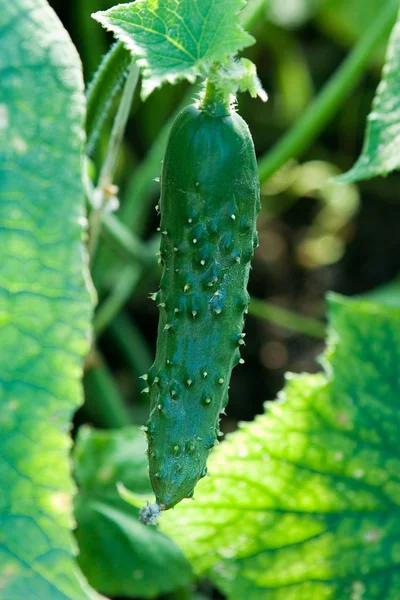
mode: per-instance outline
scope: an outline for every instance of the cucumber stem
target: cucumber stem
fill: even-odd
[[[228,93],[216,84],[216,76],[214,73],[207,79],[204,94],[200,103],[199,108],[208,115],[214,117],[228,116],[231,112],[231,107],[230,94]]]

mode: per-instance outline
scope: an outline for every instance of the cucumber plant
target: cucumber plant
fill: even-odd
[[[3,1],[0,23],[1,71],[5,83],[0,105],[1,188],[0,335],[3,350],[0,360],[0,479],[2,484],[0,530],[0,597],[81,600],[100,598],[76,569],[71,507],[74,488],[70,476],[68,422],[81,400],[82,355],[87,351],[92,303],[82,236],[85,224],[83,181],[90,206],[92,263],[102,309],[96,313],[95,329],[126,333],[118,347],[136,368],[145,362],[145,345],[127,319],[111,322],[149,265],[149,245],[141,244],[131,216],[104,214],[119,192],[113,184],[117,157],[136,84],[139,67],[143,68],[144,96],[163,82],[208,77],[206,92],[200,102],[182,112],[171,132],[162,183],[162,286],[157,298],[161,310],[159,352],[147,379],[154,410],[162,401],[162,376],[178,386],[164,388],[170,405],[187,411],[187,422],[178,414],[155,424],[154,449],[164,450],[151,470],[168,473],[164,489],[155,477],[158,505],[149,501],[142,514],[143,521],[155,523],[162,510],[193,490],[208,448],[173,445],[172,452],[190,451],[182,488],[174,473],[170,442],[184,433],[201,444],[210,430],[209,445],[215,440],[219,413],[226,400],[231,367],[238,361],[258,195],[251,138],[232,106],[230,95],[256,84],[251,64],[233,62],[229,58],[251,41],[235,19],[243,0],[142,0],[107,11],[109,28],[119,30],[119,41],[106,58],[88,92],[87,151],[93,158],[82,177],[84,102],[81,66],[74,48],[46,0]],[[398,415],[399,295],[396,283],[374,293],[369,302],[334,300],[324,375],[291,379],[284,396],[286,402],[268,408],[268,413],[222,444],[212,458],[214,480],[204,478],[196,490],[196,507],[186,501],[164,517],[163,527],[180,541],[197,574],[204,573],[233,600],[247,595],[256,598],[395,598],[399,597],[399,556]],[[136,512],[126,508],[123,484],[142,494],[149,492],[142,433],[135,427],[122,428],[132,420],[103,361],[94,350],[86,360],[86,417],[93,396],[93,414],[101,424],[118,429],[87,438],[83,429],[74,450],[80,497],[75,506],[82,569],[95,589],[109,596],[155,598],[191,581],[191,568],[179,549],[164,535],[136,523]],[[258,165],[263,182],[291,157],[302,153],[353,89],[398,12],[398,0],[389,0],[344,63],[295,126]],[[384,76],[375,99],[362,158],[343,180],[356,180],[386,173],[399,167],[398,82],[400,22],[393,29]],[[164,139],[163,133],[135,175],[135,181],[146,180],[134,197],[141,210],[148,208],[143,191],[158,171]],[[97,268],[101,223],[121,256],[105,269]],[[99,142],[106,141],[102,126],[124,77],[126,81],[104,159]],[[122,255],[132,261],[111,278],[110,271],[122,269]],[[216,530],[204,543],[204,526]],[[242,493],[227,497],[238,481]],[[282,325],[282,317],[263,316]],[[127,193],[126,206],[135,204]]]
[[[174,121],[169,135],[162,168],[160,209],[161,215],[160,262],[163,268],[159,291],[154,296],[160,311],[155,363],[144,377],[148,383],[146,390],[150,397],[150,416],[145,429],[147,433],[150,478],[158,505],[163,510],[171,508],[184,498],[193,496],[195,484],[206,474],[206,460],[219,435],[219,419],[226,406],[232,369],[240,362],[240,346],[244,344],[243,325],[249,299],[247,288],[251,260],[257,243],[256,218],[260,207],[258,170],[253,142],[247,125],[237,113],[234,95],[237,91],[247,91],[266,100],[253,63],[246,59],[236,60],[235,55],[239,49],[253,41],[238,24],[238,11],[244,3],[231,1],[231,34],[226,36],[226,6],[215,6],[205,21],[201,9],[185,27],[171,30],[180,32],[172,47],[165,45],[162,49],[170,58],[166,74],[162,69],[160,38],[165,36],[154,16],[162,17],[166,26],[171,15],[187,20],[184,3],[178,3],[173,12],[164,1],[157,5],[158,13],[134,3],[114,8],[94,16],[132,50],[143,70],[142,96],[146,96],[165,79],[171,83],[183,76],[192,79],[198,74],[207,80],[198,102],[183,109]],[[154,33],[154,43],[145,44],[134,32],[139,25]],[[182,48],[185,62],[192,56],[193,63],[177,73],[173,61],[182,60]],[[208,31],[205,23],[211,23],[227,37],[221,47],[215,32]],[[145,508],[141,519],[148,521],[149,509]],[[194,30],[200,37],[192,49]],[[204,36],[209,37],[208,45],[204,43]],[[206,2],[203,8],[211,9]]]

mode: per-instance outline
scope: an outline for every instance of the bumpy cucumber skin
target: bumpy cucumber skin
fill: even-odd
[[[257,243],[256,220],[260,207],[259,180],[253,142],[247,125],[239,115],[233,112],[228,116],[209,116],[192,104],[180,113],[172,126],[163,163],[160,204],[162,241],[160,249],[163,271],[157,299],[160,310],[156,358],[148,376],[151,407],[147,428],[150,477],[157,501],[165,509],[171,508],[184,498],[192,496],[196,482],[206,474],[206,461],[218,435],[220,414],[227,404],[229,384],[232,368],[239,363],[244,318],[249,298],[247,288],[251,260]]]

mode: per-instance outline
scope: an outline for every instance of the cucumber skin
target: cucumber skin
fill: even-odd
[[[150,396],[150,415],[147,426],[150,479],[159,505],[165,510],[174,506],[185,497],[191,497],[196,484],[206,473],[206,461],[219,433],[219,418],[227,403],[231,372],[240,359],[239,347],[243,343],[242,332],[249,299],[247,288],[251,260],[257,243],[256,220],[260,207],[259,179],[253,142],[247,124],[236,112],[222,118],[209,116],[192,105],[180,112],[171,129],[162,168],[160,209],[162,238],[160,252],[163,270],[157,301],[160,308],[156,358],[148,376]]]

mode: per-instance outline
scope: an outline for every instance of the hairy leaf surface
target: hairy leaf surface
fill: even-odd
[[[244,4],[244,0],[139,0],[131,3],[118,5],[106,11],[94,13],[93,17],[110,31],[130,49],[143,69],[143,81],[142,94],[145,98],[157,87],[167,81],[171,83],[184,78],[194,81],[197,76],[204,74],[212,62],[225,60],[228,55],[235,54],[241,49],[254,43],[254,38],[245,32],[240,25],[238,14]]]
[[[328,348],[324,360],[326,374],[290,376],[279,402],[267,404],[266,414],[247,424],[222,443],[209,462],[210,477],[200,482],[196,489],[195,501],[185,501],[163,517],[162,527],[182,548],[200,573],[207,574],[231,599],[272,600],[326,599],[333,600],[395,600],[400,588],[400,420],[398,406],[400,386],[400,309],[381,306],[364,301],[347,301],[335,296],[331,303],[331,328]]]
[[[82,400],[80,380],[83,356],[88,350],[92,304],[84,277],[86,262],[83,251],[84,200],[81,177],[84,107],[83,83],[79,59],[69,38],[45,0],[0,0],[0,9],[0,410],[0,597],[6,600],[84,600],[98,597],[87,585],[75,564],[76,547],[70,530],[73,526],[71,501],[74,488],[70,474],[69,452],[71,441],[68,432],[72,415]]]

